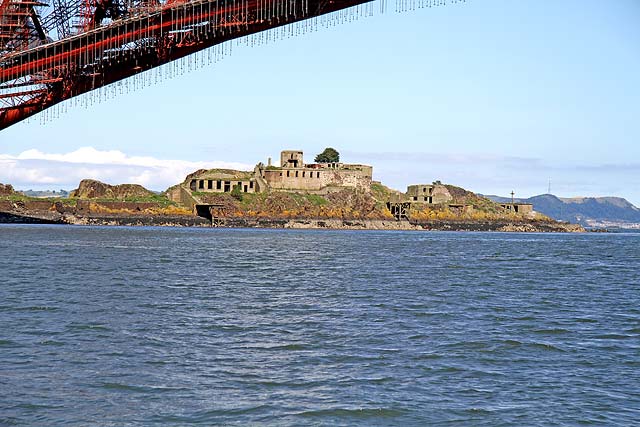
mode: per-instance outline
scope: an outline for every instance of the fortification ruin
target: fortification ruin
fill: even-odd
[[[219,204],[220,199],[211,199],[210,194],[227,193],[241,199],[241,194],[274,192],[306,193],[324,196],[350,189],[372,195],[372,183],[373,167],[369,165],[342,163],[305,163],[303,150],[283,150],[280,154],[280,166],[273,166],[269,158],[266,165],[260,161],[252,171],[244,171],[225,169],[200,170],[188,175],[184,182],[169,189],[166,195],[172,200],[188,207],[195,213],[210,219],[222,215],[215,214],[224,211]],[[448,186],[436,181],[430,184],[417,184],[409,185],[405,193],[390,190],[387,194],[386,199],[380,200],[395,219],[399,220],[410,219],[412,210],[423,210],[429,205],[434,205],[435,209],[444,209],[456,213],[468,213],[474,210],[473,205],[461,201],[452,194]],[[532,211],[532,206],[510,204],[502,206],[505,211],[521,214],[526,214]]]
[[[231,193],[235,191],[242,193],[259,193],[273,190],[299,192],[299,191],[322,194],[345,188],[358,188],[367,190],[371,187],[373,168],[368,165],[339,163],[319,163],[305,164],[303,151],[297,150],[285,150],[280,153],[280,167],[258,163],[252,172],[244,171],[217,169],[198,171],[190,175],[180,186],[169,191],[169,197],[176,202],[184,202],[184,193],[191,195],[199,193]]]

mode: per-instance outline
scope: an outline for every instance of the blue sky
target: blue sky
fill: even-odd
[[[74,188],[81,177],[92,177],[114,183],[137,182],[159,191],[178,181],[193,168],[225,165],[250,166],[269,157],[277,159],[280,149],[303,149],[308,160],[328,145],[339,150],[344,161],[373,164],[375,178],[394,188],[439,180],[482,193],[507,195],[513,189],[521,197],[545,193],[550,179],[552,193],[562,196],[621,196],[640,206],[640,0],[555,0],[523,1],[503,0],[469,0],[465,3],[398,13],[390,1],[387,12],[358,20],[326,26],[319,22],[312,32],[258,46],[234,45],[231,54],[216,63],[89,106],[68,106],[60,116],[41,125],[38,117],[0,132],[0,182],[11,182],[18,188]]]

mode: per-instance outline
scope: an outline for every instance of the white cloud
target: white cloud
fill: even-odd
[[[0,154],[0,182],[13,184],[17,188],[75,188],[80,180],[87,178],[95,179],[111,184],[132,183],[139,184],[154,190],[163,190],[170,186],[183,181],[186,175],[198,169],[223,168],[246,170],[254,169],[252,164],[214,161],[194,161],[158,159],[153,157],[131,156],[116,150],[103,151],[90,147],[83,147],[68,153],[47,153],[34,149],[27,150],[17,155]]]

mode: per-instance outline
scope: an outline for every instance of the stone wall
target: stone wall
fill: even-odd
[[[194,192],[228,193],[233,191],[234,187],[240,186],[241,192],[246,193],[252,193],[256,192],[256,188],[255,179],[252,178],[248,179],[232,179],[206,178],[202,179],[196,178],[197,179],[192,179],[189,185],[190,190]]]
[[[410,201],[415,202],[431,204],[440,204],[449,202],[453,199],[452,195],[444,185],[436,184],[419,184],[417,185],[412,185],[408,186],[406,195]]]
[[[285,169],[268,169],[263,171],[263,175],[270,188],[278,190],[288,190],[319,191],[327,187],[350,187],[368,189],[371,184],[371,175],[359,170],[311,168],[287,168]]]
[[[176,186],[177,192],[172,189],[171,196],[167,196],[173,201],[179,203],[187,208],[192,211],[196,210],[195,209],[196,201],[191,194],[191,193],[181,186],[177,187]]]
[[[326,185],[327,178],[320,170],[303,169],[299,168],[293,169],[285,168],[287,169],[268,169],[263,171],[263,176],[270,188],[278,190],[296,190],[317,191]]]
[[[445,185],[434,185],[432,196],[433,198],[433,203],[437,204],[442,203],[446,203],[452,200],[453,198],[451,194],[448,190]]]

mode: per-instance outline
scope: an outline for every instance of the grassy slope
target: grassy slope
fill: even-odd
[[[277,192],[244,194],[234,197],[229,194],[201,193],[197,197],[204,203],[218,204],[224,206],[227,215],[237,217],[278,218],[310,218],[373,219],[389,219],[391,214],[369,194],[349,189],[344,190],[324,196],[314,194]]]
[[[386,207],[386,203],[392,195],[400,193],[379,183],[373,183],[369,192],[357,191],[353,189],[345,189],[323,196],[314,194],[278,192],[260,193],[243,193],[234,195],[227,193],[194,193],[201,202],[222,205],[227,216],[283,219],[294,218],[376,219],[381,220],[393,219]],[[459,187],[446,185],[453,198],[450,204],[472,205],[474,209],[470,212],[461,212],[447,208],[449,204],[437,205],[426,205],[414,204],[410,215],[413,220],[510,220],[524,219],[503,211],[498,204]],[[151,215],[166,214],[191,214],[187,210],[169,199],[163,194],[154,194],[143,197],[133,197],[122,199],[92,199],[92,211],[115,214],[146,213]],[[115,202],[154,203],[156,206],[141,212],[124,209],[110,209],[98,206],[100,202]],[[59,202],[69,206],[75,206],[77,199],[53,198],[49,199],[31,198],[19,193],[5,196],[0,196],[0,200],[19,201],[41,201],[46,200],[52,203]],[[543,216],[539,216],[536,220],[549,220]]]
[[[499,204],[462,188],[451,185],[445,185],[447,189],[453,198],[449,203],[440,205],[414,205],[410,215],[412,219],[419,220],[460,220],[483,221],[497,221],[501,220],[516,221],[526,221],[530,220],[539,221],[551,221],[548,217],[538,214],[530,218],[527,218],[504,211]],[[461,212],[458,210],[449,208],[449,204],[456,205],[472,206],[474,209]]]

